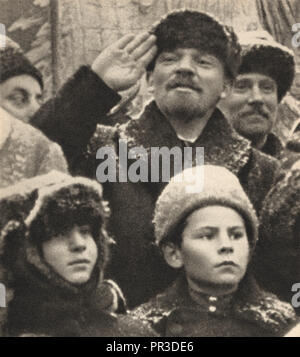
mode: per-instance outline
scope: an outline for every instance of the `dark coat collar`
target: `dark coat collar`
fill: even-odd
[[[264,145],[261,149],[262,152],[266,154],[274,157],[277,159],[281,159],[282,157],[283,152],[284,148],[282,143],[280,139],[273,133],[269,133],[267,137],[267,139]]]
[[[226,316],[229,314],[238,318],[255,324],[266,330],[268,330],[275,334],[279,334],[287,330],[296,319],[295,314],[292,308],[289,304],[282,302],[275,296],[260,289],[255,280],[251,275],[246,275],[234,296],[227,299],[221,299],[218,307],[222,309],[218,314]],[[208,311],[209,299],[203,298],[203,303],[199,304],[195,303],[189,295],[186,280],[182,274],[171,286],[162,293],[158,295],[148,303],[142,305],[134,311],[134,314],[155,324],[160,324],[160,320],[164,317],[168,318],[171,313],[178,309],[186,309],[198,311]]]
[[[222,113],[217,108],[212,115],[202,133],[193,145],[193,147],[204,147],[204,161],[211,164],[221,164],[237,175],[248,161],[251,153],[251,143],[237,134],[231,127]],[[118,127],[119,138],[127,141],[128,145],[128,149],[140,146],[147,150],[149,154],[152,147],[164,147],[172,148],[177,146],[182,147],[182,142],[177,136],[174,130],[158,108],[154,101],[147,106],[139,119],[133,120]]]

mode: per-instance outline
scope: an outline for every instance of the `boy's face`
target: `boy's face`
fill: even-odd
[[[90,278],[98,256],[98,250],[91,233],[90,227],[87,225],[85,226],[76,226],[65,233],[58,235],[43,243],[42,248],[43,255],[45,260],[59,275],[72,284],[82,284],[87,282]]]
[[[160,54],[156,60],[154,69],[149,78],[149,84],[152,89],[156,103],[162,112],[168,117],[179,117],[193,119],[204,116],[209,110],[214,108],[219,100],[221,94],[225,87],[224,67],[220,60],[214,56],[201,51],[195,48],[178,48],[171,51],[165,51]]]
[[[184,267],[189,285],[196,287],[225,285],[235,287],[234,291],[246,272],[249,256],[249,247],[247,235],[243,218],[234,210],[228,207],[220,206],[208,206],[194,211],[187,219],[185,228],[183,232],[181,248],[177,248],[176,256],[179,261],[179,265]]]

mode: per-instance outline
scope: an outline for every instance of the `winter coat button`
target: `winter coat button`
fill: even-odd
[[[217,301],[217,297],[213,296],[210,296],[209,299],[210,302],[216,302]]]
[[[209,306],[209,311],[211,312],[215,312],[216,311],[216,307],[214,306]]]

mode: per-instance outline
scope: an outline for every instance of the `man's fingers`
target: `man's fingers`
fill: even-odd
[[[149,50],[139,59],[139,63],[142,67],[146,68],[151,61],[152,61],[155,56],[157,51],[157,48],[158,47],[154,46]]]
[[[135,35],[133,34],[128,34],[122,37],[117,41],[116,40],[115,46],[120,49],[124,49],[126,46],[127,45],[135,38]]]
[[[141,34],[136,36],[134,40],[129,43],[128,44],[125,48],[126,51],[130,54],[137,48],[142,44],[145,42],[148,42],[149,39],[151,44],[153,44],[154,43],[156,39],[154,35],[151,35],[147,32],[145,32]],[[152,45],[148,46],[151,47],[151,46]]]
[[[156,37],[152,35],[145,41],[137,47],[135,49],[131,54],[131,55],[134,60],[138,60],[145,54],[154,46],[156,41]]]

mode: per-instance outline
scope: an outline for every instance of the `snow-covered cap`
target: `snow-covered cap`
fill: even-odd
[[[274,39],[267,31],[246,31],[237,33],[240,44],[242,47],[242,62],[239,70],[239,74],[254,72],[261,73],[270,77],[277,83],[278,101],[279,103],[290,88],[292,84],[295,74],[295,65],[294,54],[292,50],[276,41]]]

